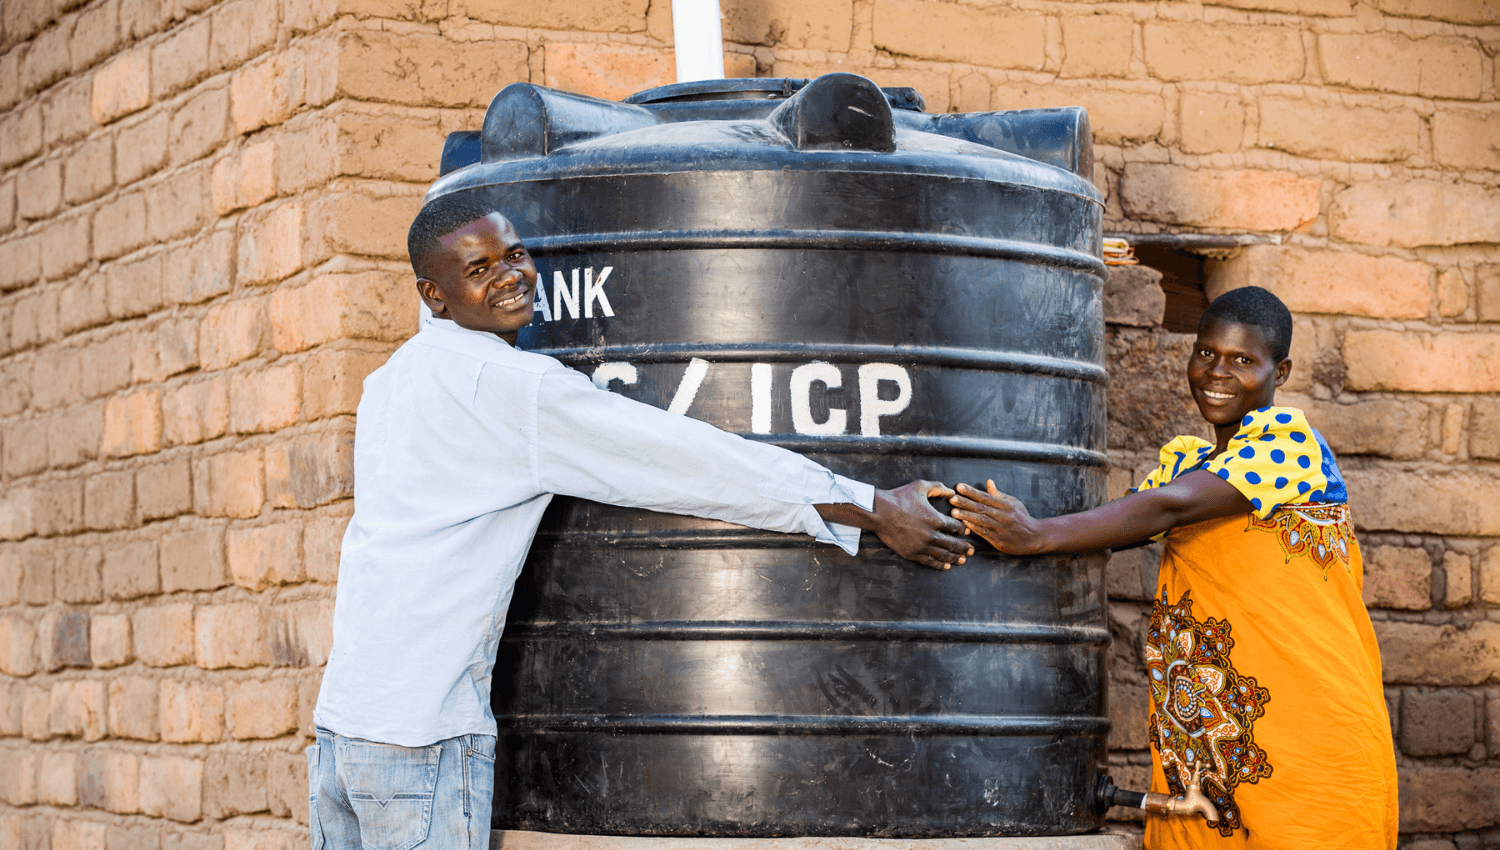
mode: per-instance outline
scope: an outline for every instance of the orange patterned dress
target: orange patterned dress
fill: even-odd
[[[1188,471],[1205,468],[1231,483],[1255,505],[1253,512],[1176,528],[1167,533],[1146,650],[1151,697],[1152,791],[1182,795],[1194,768],[1202,766],[1204,791],[1222,814],[1216,827],[1199,817],[1147,817],[1147,848],[1395,848],[1397,833],[1397,786],[1392,737],[1382,686],[1379,650],[1361,595],[1363,562],[1353,533],[1343,480],[1332,454],[1298,409],[1271,406],[1247,415],[1225,452],[1209,461],[1214,446],[1195,437],[1178,437],[1161,450],[1161,465],[1138,489],[1159,486]]]

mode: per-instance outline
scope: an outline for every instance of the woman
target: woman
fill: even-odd
[[[1020,501],[987,485],[988,493],[960,484],[952,514],[1004,553],[1026,555],[1116,548],[1155,538],[1166,541],[1146,646],[1151,698],[1149,728],[1153,757],[1153,791],[1181,795],[1196,770],[1220,818],[1147,816],[1147,847],[1394,848],[1397,834],[1396,771],[1375,635],[1361,599],[1362,563],[1350,520],[1342,475],[1323,438],[1296,408],[1275,407],[1275,391],[1290,375],[1291,316],[1281,301],[1265,289],[1247,286],[1217,298],[1203,317],[1186,377],[1201,415],[1214,427],[1215,443],[1179,435],[1160,451],[1160,466],[1131,494],[1090,511],[1045,519],[1032,518]]]

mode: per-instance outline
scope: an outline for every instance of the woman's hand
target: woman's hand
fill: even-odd
[[[1020,500],[999,491],[990,479],[987,483],[987,492],[980,491],[966,484],[958,484],[954,495],[950,497],[951,515],[1003,553],[1014,555],[1033,555],[1044,551],[1045,542],[1039,521],[1032,517]]]

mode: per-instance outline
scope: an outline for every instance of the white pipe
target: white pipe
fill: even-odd
[[[679,83],[692,81],[724,78],[723,44],[720,7],[718,0],[671,0],[677,77]]]

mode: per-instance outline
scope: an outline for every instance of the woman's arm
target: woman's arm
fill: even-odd
[[[999,492],[992,481],[987,482],[987,493],[961,483],[951,500],[953,516],[1004,553],[1018,555],[1079,552],[1107,549],[1135,543],[1176,527],[1251,511],[1253,505],[1229,483],[1210,472],[1199,470],[1182,475],[1164,486],[1133,493],[1089,511],[1045,519],[1033,518],[1018,499]]]

